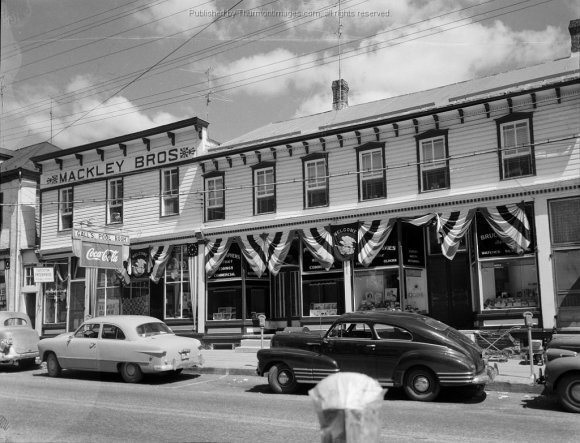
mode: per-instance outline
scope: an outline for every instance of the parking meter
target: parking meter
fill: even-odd
[[[525,325],[530,328],[533,326],[533,315],[531,312],[527,311],[523,313]]]
[[[259,314],[258,317],[261,334],[261,348],[263,348],[263,338],[265,325],[266,317],[264,314]]]

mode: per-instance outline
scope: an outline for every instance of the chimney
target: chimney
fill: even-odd
[[[348,107],[348,93],[349,89],[348,84],[345,80],[341,79],[332,82],[333,102],[333,110],[340,110],[344,108]]]
[[[571,38],[571,57],[578,57],[580,52],[580,19],[570,20],[569,27],[569,31]]]

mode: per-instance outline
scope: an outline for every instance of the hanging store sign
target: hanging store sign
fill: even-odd
[[[34,283],[49,283],[54,282],[54,268],[50,267],[46,267],[38,268],[35,267],[33,271],[34,271]]]
[[[330,229],[333,239],[333,246],[335,259],[342,261],[348,261],[353,259],[357,252],[357,245],[359,222],[341,225],[331,225]]]
[[[130,245],[130,240],[129,236],[120,234],[114,234],[102,232],[85,230],[79,229],[73,229],[72,235],[73,239],[84,241],[90,241],[96,243],[108,244],[123,245]]]
[[[122,246],[120,245],[105,244],[83,241],[81,247],[80,266],[85,267],[92,267],[97,268],[123,270],[122,255]]]

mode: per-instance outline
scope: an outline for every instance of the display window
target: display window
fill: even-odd
[[[322,274],[303,276],[302,292],[303,300],[303,316],[310,317],[317,317],[335,315],[339,315],[344,313],[344,279],[342,273],[326,273]]]
[[[4,270],[0,270],[0,311],[4,311],[7,310],[7,306],[6,277],[6,273]]]
[[[241,317],[242,309],[242,290],[241,281],[236,282],[224,282],[208,284],[208,298],[207,302],[208,320],[235,320]]]
[[[165,269],[165,318],[192,318],[192,309],[188,262],[187,257],[187,249],[186,245],[178,245],[173,247]]]
[[[537,269],[536,262],[534,257],[522,258],[503,259],[481,262],[481,281],[483,297],[483,310],[491,310],[535,307],[539,306],[538,292]]]
[[[120,276],[116,271],[108,269],[98,269],[97,276],[97,293],[96,316],[115,315],[119,315],[121,310],[120,306],[121,298],[121,283]]]
[[[142,279],[138,280],[132,280],[128,287],[123,288],[122,309],[122,314],[129,315],[150,315],[150,285],[148,279]]]
[[[48,324],[65,323],[67,314],[68,282],[69,278],[68,273],[68,260],[63,260],[59,261],[50,261],[45,263],[45,266],[54,267],[54,282],[48,283],[44,283],[44,323]]]
[[[401,309],[399,277],[399,268],[393,269],[381,269],[359,270],[355,271],[354,278],[354,290],[355,310],[371,310],[377,308],[381,308],[395,310]]]
[[[427,281],[425,269],[405,269],[405,280],[406,296],[403,302],[403,309],[406,311],[427,314],[429,310],[428,309]]]

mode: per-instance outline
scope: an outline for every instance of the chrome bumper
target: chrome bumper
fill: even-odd
[[[472,381],[472,384],[485,384],[493,382],[497,374],[497,370],[492,366],[486,365],[483,371],[478,374],[476,374]]]

